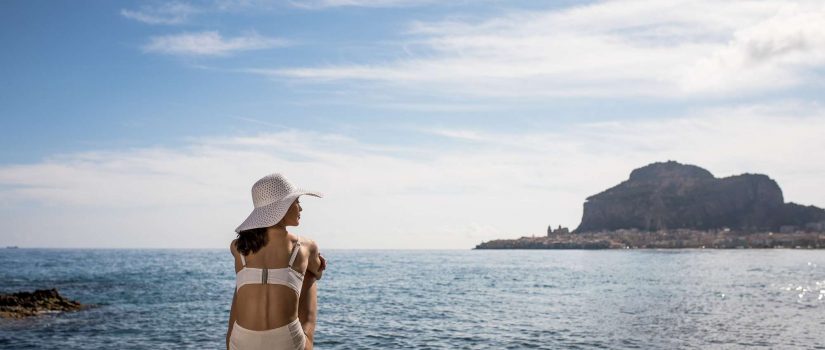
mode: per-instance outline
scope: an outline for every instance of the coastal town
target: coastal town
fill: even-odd
[[[624,229],[609,231],[578,233],[572,233],[566,228],[560,226],[555,229],[549,226],[547,236],[532,236],[515,239],[501,239],[484,242],[474,248],[479,249],[678,249],[687,248],[710,249],[755,249],[774,248],[825,249],[825,221],[803,228],[785,226],[781,232],[749,232],[733,231],[727,228],[716,230],[702,230],[684,229],[662,230],[649,232],[636,229]]]

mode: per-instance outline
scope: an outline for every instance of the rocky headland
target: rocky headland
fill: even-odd
[[[36,290],[33,292],[22,292],[7,294],[0,294],[0,317],[5,318],[20,318],[37,315],[45,313],[75,311],[83,309],[85,306],[75,301],[66,298],[60,295],[56,289],[46,289],[42,290]]]
[[[785,202],[779,184],[764,174],[745,174],[721,178],[717,178],[701,167],[670,161],[650,164],[632,171],[628,180],[586,199],[581,223],[571,234],[565,229],[549,230],[547,236],[483,242],[476,249],[598,249],[621,248],[772,248],[776,247],[825,248],[825,210],[817,207]]]
[[[760,174],[745,174],[716,179],[709,171],[697,166],[670,162],[654,163],[632,171],[628,180],[586,199],[581,224],[573,232],[588,232],[636,228],[640,230],[653,231],[681,228],[707,230],[727,228],[734,231],[778,231],[783,226],[803,227],[825,221],[825,210],[816,207],[784,202],[783,194],[778,184],[767,176]]]

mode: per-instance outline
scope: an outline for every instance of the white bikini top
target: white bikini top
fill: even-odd
[[[246,284],[277,284],[286,286],[294,290],[300,296],[301,289],[303,282],[304,274],[293,269],[292,266],[296,258],[301,245],[300,241],[295,241],[289,262],[287,267],[271,269],[254,268],[246,267],[245,255],[239,254],[243,267],[241,270],[236,273],[236,291]]]

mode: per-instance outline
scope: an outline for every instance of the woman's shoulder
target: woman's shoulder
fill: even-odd
[[[237,243],[237,239],[235,239],[231,241],[230,246],[230,251],[233,256],[237,256],[238,255],[237,246],[236,241]]]

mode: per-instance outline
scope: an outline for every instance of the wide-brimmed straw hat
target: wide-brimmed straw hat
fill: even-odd
[[[253,185],[251,191],[254,205],[254,209],[242,224],[235,229],[236,232],[252,229],[272,226],[280,222],[295,199],[302,195],[309,195],[321,198],[323,193],[301,189],[295,186],[282,175],[278,173],[273,173],[262,178]]]

